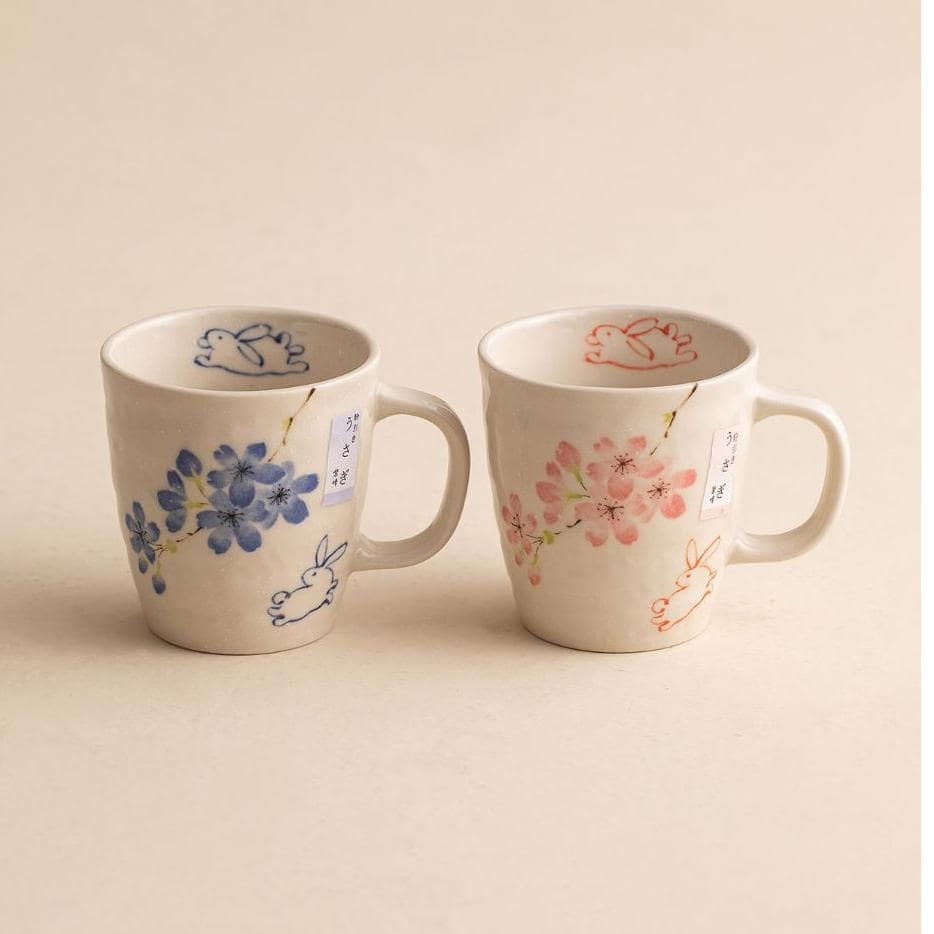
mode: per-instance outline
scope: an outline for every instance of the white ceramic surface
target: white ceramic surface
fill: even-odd
[[[335,319],[293,310],[247,307],[220,307],[181,311],[141,321],[117,332],[103,345],[102,358],[113,476],[122,531],[146,622],[155,634],[175,644],[200,651],[235,654],[276,652],[312,642],[334,627],[349,574],[357,570],[405,567],[425,560],[444,546],[456,526],[464,503],[469,470],[468,440],[459,419],[443,401],[425,393],[379,383],[379,351],[365,332]],[[438,515],[425,531],[399,542],[372,542],[358,531],[366,492],[372,431],[375,421],[397,413],[426,418],[443,432],[449,447],[448,480]]]
[[[843,425],[830,407],[818,400],[771,390],[757,383],[757,351],[752,340],[730,326],[693,312],[638,306],[605,306],[552,312],[506,323],[489,332],[479,344],[490,470],[504,556],[525,628],[548,641],[575,648],[608,652],[645,651],[674,645],[698,635],[709,623],[729,563],[785,560],[815,545],[839,513],[848,479],[848,445]],[[735,513],[753,422],[778,414],[796,415],[814,422],[827,441],[827,467],[822,493],[813,514],[797,528],[775,536],[744,533]],[[794,457],[780,469],[794,469]]]

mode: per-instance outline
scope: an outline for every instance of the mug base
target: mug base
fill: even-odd
[[[147,626],[150,632],[160,640],[176,647],[205,654],[234,655],[255,655],[276,654],[304,647],[320,640],[329,633],[331,629],[309,635],[304,634],[300,641],[291,641],[286,644],[247,645],[230,643],[221,644],[202,642],[160,632],[151,626]]]
[[[693,629],[684,629],[678,637],[668,640],[661,644],[632,644],[631,640],[605,640],[598,643],[586,641],[586,638],[577,639],[571,636],[538,631],[520,615],[520,621],[524,629],[533,636],[545,642],[564,648],[600,654],[633,654],[658,651],[691,641],[707,630],[709,623]]]

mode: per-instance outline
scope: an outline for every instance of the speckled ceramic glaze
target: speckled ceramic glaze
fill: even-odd
[[[691,312],[635,306],[611,306],[557,311],[510,322],[491,331],[479,344],[490,471],[503,549],[516,601],[525,627],[545,640],[576,648],[611,652],[642,651],[670,646],[692,638],[709,625],[728,563],[783,560],[804,552],[821,538],[841,508],[847,480],[848,445],[840,419],[824,402],[767,389],[757,382],[757,351],[752,341],[733,327]],[[734,506],[744,478],[744,465],[753,422],[777,414],[796,415],[814,422],[827,439],[826,479],[814,514],[800,527],[779,535],[752,535],[740,529]]]
[[[356,570],[402,567],[424,561],[444,545],[457,525],[466,492],[470,456],[462,424],[448,406],[432,395],[379,383],[379,353],[371,338],[359,329],[332,318],[284,309],[221,307],[177,312],[139,322],[114,334],[103,346],[102,358],[113,475],[121,527],[145,619],[154,633],[179,646],[217,653],[263,653],[292,648],[318,639],[334,626],[349,576]],[[410,414],[429,420],[445,434],[450,454],[448,481],[440,511],[428,530],[402,542],[370,542],[358,529],[368,478],[371,432],[376,421],[391,414]]]

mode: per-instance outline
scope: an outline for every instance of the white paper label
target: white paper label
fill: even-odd
[[[714,434],[711,449],[711,456],[700,516],[702,520],[720,517],[728,514],[733,496],[734,476],[738,461],[741,426],[718,429]]]
[[[361,423],[361,413],[355,410],[347,413],[335,416],[332,420],[327,465],[327,472],[324,488],[323,505],[328,506],[347,501],[352,498],[354,491]]]

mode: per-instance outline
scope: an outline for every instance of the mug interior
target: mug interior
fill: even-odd
[[[660,387],[707,380],[737,368],[754,354],[753,342],[731,327],[689,312],[643,306],[609,306],[551,312],[509,322],[491,331],[481,343],[480,353],[489,365],[509,375],[534,382],[570,386],[614,388]]]
[[[293,310],[234,306],[224,306],[170,313],[133,324],[114,334],[103,346],[103,359],[110,365],[142,381],[184,389],[227,391],[256,391],[314,384],[344,375],[362,366],[376,351],[371,339],[362,331],[335,319]]]

